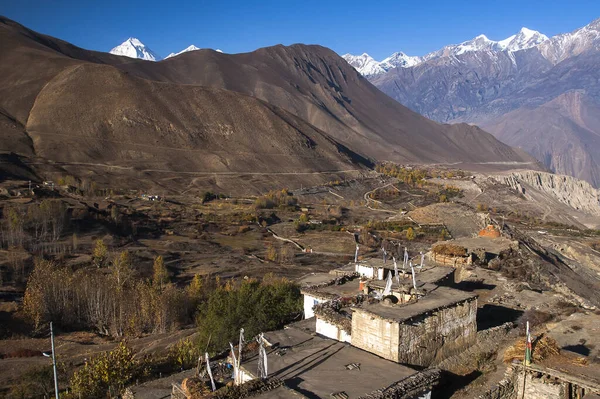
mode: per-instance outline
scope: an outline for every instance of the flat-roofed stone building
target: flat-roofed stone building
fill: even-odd
[[[477,296],[471,293],[444,287],[437,287],[415,302],[404,304],[383,301],[372,304],[365,304],[354,309],[352,315],[351,341],[352,345],[395,362],[421,366],[428,366],[455,354],[472,345],[476,340],[476,331]]]

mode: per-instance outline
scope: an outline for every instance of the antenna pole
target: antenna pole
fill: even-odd
[[[58,388],[57,371],[55,353],[54,337],[53,328],[53,324],[51,321],[50,323],[51,343],[52,353],[53,371],[54,377],[55,399],[59,399],[59,392]]]

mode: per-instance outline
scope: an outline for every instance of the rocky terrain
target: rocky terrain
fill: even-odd
[[[587,182],[567,176],[535,171],[516,171],[508,174],[495,176],[499,181],[527,197],[531,198],[530,189],[547,194],[555,198],[560,202],[574,209],[579,210],[596,216],[600,216],[600,191],[594,188]]]

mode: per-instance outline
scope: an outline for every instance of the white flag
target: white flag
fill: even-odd
[[[239,345],[238,350],[239,348],[238,361],[238,369],[240,368],[242,357],[242,349],[244,341],[244,330],[242,327],[240,330],[239,343]]]
[[[210,377],[212,390],[213,392],[216,391],[216,388],[212,373],[210,366],[210,361],[208,353],[205,353],[206,362],[206,366],[209,377]]]
[[[358,257],[359,247],[360,246],[356,245],[355,256],[355,260],[354,260],[356,264],[358,261]]]
[[[264,346],[264,334],[262,333],[256,338],[259,344],[258,363],[258,372],[259,378],[267,378],[268,372],[267,359],[267,355],[266,350]]]
[[[397,283],[400,284],[399,279],[399,273],[396,259],[393,256],[394,270],[394,271]]]
[[[391,273],[388,273],[386,284],[385,288],[382,295],[384,296],[389,295],[391,294],[392,282],[392,277]]]
[[[425,256],[422,251],[420,252],[421,258],[420,267],[419,267],[421,270],[424,264],[424,260]]]
[[[417,287],[416,286],[415,272],[414,269],[412,262],[410,262],[410,266],[412,275],[413,286],[416,292]]]
[[[239,384],[239,378],[238,365],[233,344],[230,342],[231,353],[232,357],[233,369],[234,369],[233,374],[234,384],[237,385]]]

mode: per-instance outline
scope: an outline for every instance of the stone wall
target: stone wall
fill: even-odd
[[[417,373],[397,382],[386,388],[380,389],[360,397],[359,399],[431,399],[432,395],[432,391],[439,382],[441,375],[440,369],[428,369],[427,370]]]
[[[422,366],[428,366],[461,352],[476,342],[477,327],[476,322],[477,300],[470,300],[437,311],[430,314],[425,314],[401,324],[399,330],[400,335],[397,362]]]
[[[467,373],[478,368],[478,359],[497,352],[500,346],[508,340],[514,339],[515,327],[514,323],[508,322],[502,325],[481,331],[477,331],[477,339],[475,344],[467,348],[456,355],[448,358],[440,362],[435,362],[435,366],[443,370],[459,374]]]
[[[515,376],[516,388],[517,396],[523,396],[523,384],[525,384],[524,397],[528,399],[560,399],[569,398],[566,396],[567,388],[567,384],[553,379],[548,379],[543,377],[539,378],[529,373],[528,372],[524,379],[522,374]]]
[[[440,254],[436,254],[435,252],[431,251],[429,254],[429,258],[435,262],[444,265],[455,267],[467,266],[472,264],[472,256],[470,255],[465,257]]]
[[[361,311],[355,311],[352,316],[352,331],[351,344],[357,347],[389,360],[399,362],[398,352],[400,335],[399,332],[399,323],[376,317],[369,313]]]
[[[493,387],[485,393],[477,397],[476,399],[517,399],[517,393],[515,389],[514,383],[512,380],[506,379],[507,380],[502,380],[499,384]]]
[[[389,360],[401,363],[422,366],[428,366],[466,349],[475,343],[477,334],[476,320],[477,300],[468,300],[430,313],[426,313],[401,323],[381,318],[368,312],[355,311],[352,318],[352,336],[351,341],[353,345]]]

